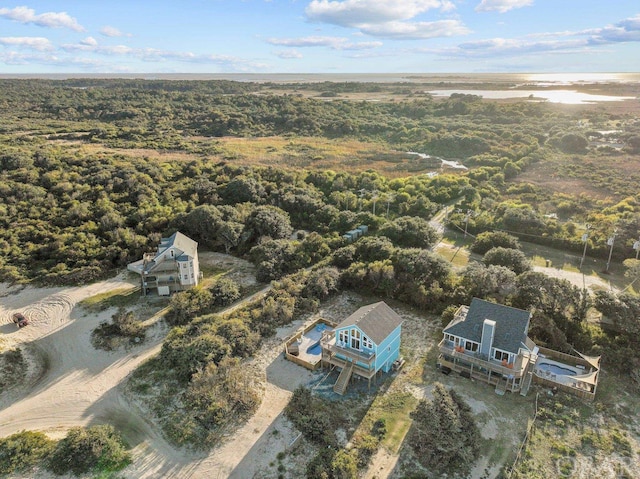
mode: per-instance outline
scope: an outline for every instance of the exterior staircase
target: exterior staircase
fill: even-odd
[[[520,391],[520,395],[522,396],[526,396],[529,390],[533,377],[533,373],[530,371],[528,371],[525,376],[523,380],[523,383]]]
[[[348,362],[342,370],[335,384],[334,383],[333,391],[339,395],[343,395],[347,388],[351,377],[353,372],[353,368],[354,366],[353,362]]]

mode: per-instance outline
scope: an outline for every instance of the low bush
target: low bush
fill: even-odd
[[[142,341],[145,336],[144,328],[138,320],[133,312],[127,311],[123,308],[119,308],[118,312],[112,316],[112,323],[101,322],[97,328],[92,332],[91,341],[95,348],[109,351],[117,348],[121,343],[123,339],[127,339],[129,343],[137,343]]]
[[[123,440],[111,425],[100,425],[87,428],[77,427],[70,429],[65,438],[59,441],[47,463],[47,468],[56,474],[60,475],[70,473],[77,475],[93,473],[119,471],[131,462],[131,457]]]
[[[23,472],[37,465],[52,451],[55,446],[55,441],[51,440],[44,434],[40,432],[28,431],[23,431],[4,438],[0,439],[0,474],[11,474],[17,472]]]

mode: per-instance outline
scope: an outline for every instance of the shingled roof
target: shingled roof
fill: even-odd
[[[197,254],[197,242],[191,239],[185,235],[177,231],[168,238],[163,238],[158,248],[158,254],[160,254],[167,249],[171,247],[174,247],[186,255],[195,258]]]
[[[483,322],[486,318],[495,321],[496,325],[492,347],[505,351],[517,354],[522,344],[526,342],[531,312],[482,300],[474,297],[466,315],[463,319],[457,318],[453,320],[445,327],[443,332],[479,343],[481,343]]]
[[[384,302],[378,302],[360,308],[339,324],[336,329],[352,326],[356,326],[369,338],[377,345],[381,344],[387,336],[393,332],[404,320]]]
[[[172,246],[176,251],[175,259],[178,261],[185,262],[191,260],[197,256],[197,247],[198,243],[180,232],[176,231],[174,234],[167,238],[162,238],[154,258],[147,263],[142,263],[140,267],[142,271],[146,272],[147,274],[153,272],[156,267],[164,261],[163,253]]]

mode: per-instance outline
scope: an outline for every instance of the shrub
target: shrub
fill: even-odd
[[[9,474],[24,471],[36,465],[54,449],[55,442],[51,440],[44,434],[40,432],[28,431],[22,431],[5,438],[0,439],[0,474]]]
[[[226,278],[221,278],[214,283],[209,289],[212,296],[212,303],[217,306],[227,306],[238,300],[240,298],[241,294],[239,285],[233,280]]]
[[[487,252],[483,257],[483,263],[486,265],[494,265],[503,266],[511,270],[518,275],[530,270],[531,268],[531,264],[523,252],[512,248],[494,247]]]
[[[177,293],[173,295],[170,301],[170,308],[165,317],[170,324],[175,325],[183,325],[188,323],[198,316],[204,314],[211,312],[213,305],[213,296],[210,290],[199,288],[195,288],[189,290]]]
[[[492,248],[497,247],[520,249],[520,244],[517,238],[507,233],[499,231],[492,232],[491,231],[478,234],[470,248],[473,253],[484,254]]]
[[[93,472],[106,472],[120,470],[130,463],[131,457],[123,440],[111,425],[99,425],[87,428],[77,427],[70,429],[66,436],[57,445],[47,464],[48,469],[59,475],[65,474],[70,472],[77,475]]]
[[[117,348],[121,338],[129,338],[131,342],[139,341],[145,337],[144,328],[137,319],[134,313],[123,308],[119,308],[116,314],[112,315],[112,323],[101,322],[97,328],[92,332],[91,339],[93,346],[99,349],[110,350]]]

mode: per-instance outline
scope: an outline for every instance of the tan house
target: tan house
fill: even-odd
[[[159,295],[168,295],[173,292],[185,290],[196,286],[199,282],[201,275],[198,262],[197,243],[180,232],[175,232],[172,236],[162,239],[155,253],[145,253],[142,259],[127,266],[127,270],[140,274],[141,280],[142,293],[144,296],[156,288]]]

